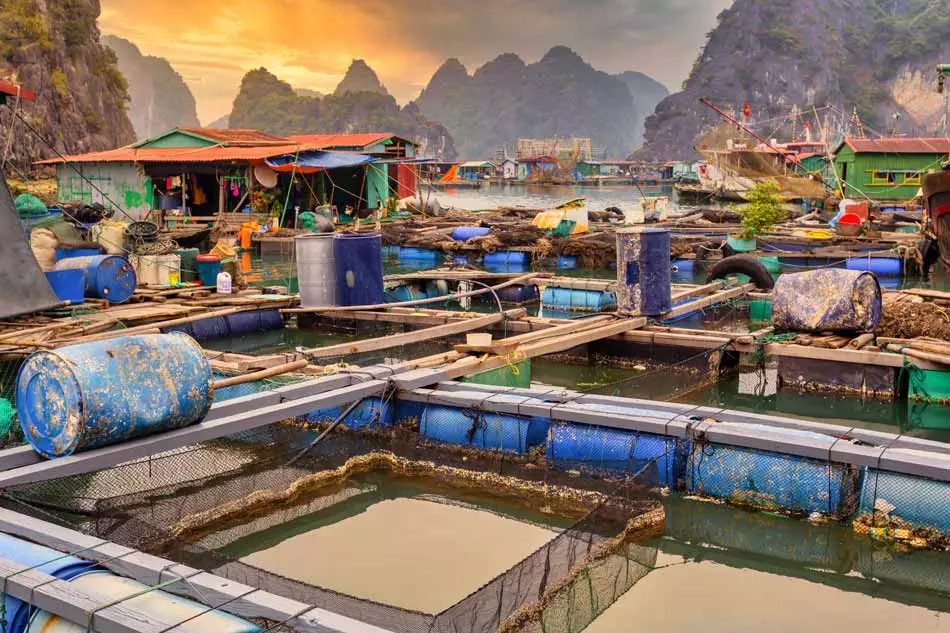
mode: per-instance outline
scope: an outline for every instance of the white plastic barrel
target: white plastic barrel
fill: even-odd
[[[336,270],[334,254],[334,234],[299,235],[295,241],[296,247],[297,271],[300,290],[300,302],[302,307],[316,307],[333,306],[337,304],[336,281]]]
[[[177,254],[169,254],[165,255],[155,256],[154,262],[155,270],[155,277],[157,285],[168,285],[172,283],[177,283],[181,277],[181,257]]]

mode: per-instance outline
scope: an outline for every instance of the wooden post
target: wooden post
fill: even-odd
[[[227,184],[225,179],[222,176],[219,181],[219,190],[218,211],[219,217],[222,216],[226,208]]]

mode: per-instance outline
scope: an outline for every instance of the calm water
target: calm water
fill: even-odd
[[[680,208],[674,203],[674,190],[671,186],[625,186],[518,185],[493,183],[486,185],[479,189],[463,188],[452,188],[433,190],[426,195],[438,200],[443,207],[451,207],[474,211],[495,209],[501,207],[521,207],[533,209],[547,209],[567,201],[581,197],[586,198],[588,209],[592,211],[600,211],[610,207],[626,209],[638,204],[642,196],[641,191],[648,196],[669,196],[673,204],[671,210]]]

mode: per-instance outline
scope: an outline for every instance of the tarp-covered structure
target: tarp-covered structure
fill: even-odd
[[[13,198],[7,185],[5,173],[0,169],[0,241],[3,245],[0,249],[0,319],[31,313],[51,308],[60,304],[38,263],[34,257],[25,233],[15,209]]]

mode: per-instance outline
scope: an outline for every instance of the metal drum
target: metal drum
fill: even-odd
[[[333,242],[336,271],[337,292],[336,299],[339,306],[379,305],[384,302],[383,282],[382,249],[380,234],[336,234]]]
[[[337,301],[336,270],[334,254],[334,234],[299,235],[295,240],[298,279],[300,291],[300,303],[302,307],[316,307],[335,306]]]
[[[123,257],[112,255],[94,255],[81,257],[72,257],[58,261],[53,270],[73,270],[80,269],[85,271],[85,280],[84,287],[85,297],[105,299],[111,303],[118,304],[124,303],[130,299],[134,292],[137,284],[136,274],[131,264]]]
[[[198,421],[206,415],[213,401],[213,382],[212,371],[198,344],[185,334],[176,333],[124,337],[76,345],[32,354],[21,367],[16,384],[16,401],[18,418],[26,438],[37,452],[47,457],[59,457],[83,450],[117,443],[136,437],[183,427]]]
[[[672,274],[670,252],[670,238],[667,230],[654,228],[634,228],[617,230],[617,308],[619,313],[636,314],[651,316],[661,315],[671,310],[671,288]]]

